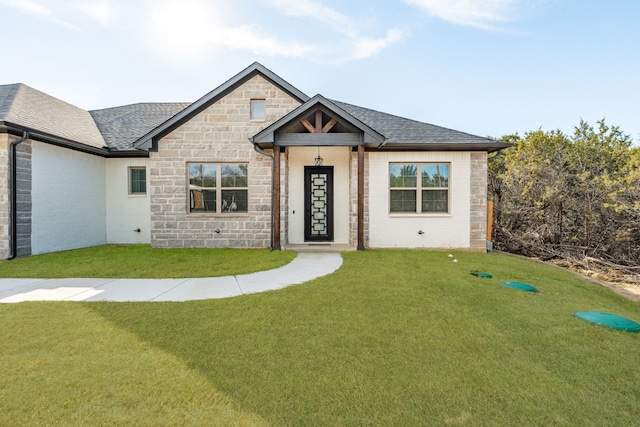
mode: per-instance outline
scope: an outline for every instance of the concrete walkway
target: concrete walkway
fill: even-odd
[[[250,274],[212,278],[170,279],[105,279],[79,278],[57,279],[22,279],[0,278],[0,303],[13,303],[25,301],[185,301],[231,297],[274,290],[301,283],[332,273],[342,265],[342,256],[338,253],[299,253],[291,263],[279,268]]]

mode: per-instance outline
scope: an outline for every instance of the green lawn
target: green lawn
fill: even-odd
[[[295,252],[287,251],[279,251],[271,253],[266,249],[153,249],[148,245],[132,245],[126,246],[106,245],[19,258],[10,261],[0,260],[0,277],[25,278],[67,278],[71,277],[90,278],[168,278],[217,277],[236,274],[246,274],[276,268],[286,264],[295,257]]]
[[[573,317],[575,311],[607,311],[640,321],[640,306],[563,270],[503,254],[455,253],[459,263],[452,263],[444,251],[377,250],[344,254],[344,265],[336,273],[307,283],[272,292],[227,299],[178,303],[33,302],[0,305],[0,344],[0,425],[163,425],[378,426],[458,425],[477,426],[636,426],[640,417],[640,335],[592,325]],[[534,294],[497,286],[503,280],[522,281],[536,286],[542,292]],[[493,279],[481,279],[468,274],[472,269],[493,273]]]

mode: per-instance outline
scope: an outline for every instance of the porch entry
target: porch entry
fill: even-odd
[[[304,204],[305,208],[304,235],[305,241],[314,242],[328,242],[333,241],[334,237],[333,204],[333,166],[305,166],[304,171],[304,179],[305,197]]]

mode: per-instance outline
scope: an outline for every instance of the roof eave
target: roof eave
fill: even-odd
[[[496,142],[478,143],[450,142],[426,143],[406,143],[390,142],[384,145],[379,148],[380,151],[464,151],[486,152],[489,153],[513,146],[512,144],[500,141],[494,141]]]
[[[103,157],[109,157],[109,151],[107,147],[101,147],[101,148],[88,145],[81,142],[71,140],[34,129],[29,127],[23,126],[8,122],[0,122],[0,133],[6,133],[14,135],[23,135],[25,131],[29,134],[29,139],[54,145],[78,151]]]
[[[148,151],[140,150],[124,150],[110,149],[108,158],[148,158],[149,156]]]

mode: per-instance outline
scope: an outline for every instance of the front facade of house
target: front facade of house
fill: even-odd
[[[0,259],[110,243],[126,244],[147,243],[160,248],[188,247],[285,248],[295,245],[337,245],[361,249],[390,247],[486,249],[487,153],[507,146],[503,143],[315,96],[309,97],[257,62],[192,104],[139,104],[87,112],[23,85],[0,85],[0,249]]]

